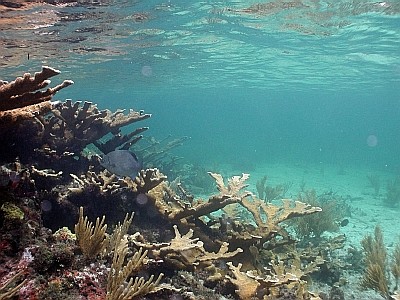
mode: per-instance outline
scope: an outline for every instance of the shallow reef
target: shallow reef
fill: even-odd
[[[343,247],[345,236],[322,240],[305,241],[310,235],[302,231],[303,240],[299,243],[289,221],[321,213],[321,208],[296,200],[267,201],[247,190],[249,174],[225,178],[217,173],[204,174],[214,181],[214,193],[209,197],[197,198],[175,178],[169,178],[157,167],[171,164],[164,151],[152,146],[139,146],[147,126],[135,126],[152,116],[142,111],[100,110],[91,102],[53,101],[54,93],[74,82],[67,80],[53,88],[42,89],[51,83],[49,78],[61,74],[58,70],[44,66],[41,71],[32,76],[28,73],[10,83],[0,82],[0,165],[0,299],[105,299],[109,300],[140,299],[342,299],[340,289],[342,263],[332,259],[332,251]],[[117,176],[104,169],[101,164],[101,156],[117,149],[133,151],[146,158],[146,163],[135,178]],[[309,290],[309,281],[313,276],[335,287],[329,295]],[[169,150],[181,143],[184,139],[178,139],[164,147]],[[130,130],[121,131],[126,125]],[[182,178],[186,175],[182,167]]]

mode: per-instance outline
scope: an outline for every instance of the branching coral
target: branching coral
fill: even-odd
[[[54,169],[62,169],[66,175],[71,172],[68,168],[78,170],[87,171],[89,163],[87,157],[79,156],[87,146],[91,144],[95,145],[101,153],[107,153],[117,148],[126,150],[142,138],[141,133],[146,131],[149,127],[141,127],[134,129],[127,133],[122,133],[120,128],[146,119],[152,116],[141,111],[130,110],[126,113],[123,109],[112,112],[108,110],[100,110],[90,102],[74,102],[70,100],[55,103],[49,102],[54,94],[61,89],[74,82],[67,80],[57,86],[43,91],[39,91],[50,83],[48,78],[58,75],[60,71],[44,66],[42,71],[32,76],[28,73],[10,83],[0,82],[0,132],[4,134],[5,143],[0,146],[1,151],[7,154],[11,159],[18,157],[25,163],[33,161],[41,168],[49,168],[49,160],[51,159]],[[26,141],[23,147],[20,141],[23,137]],[[14,126],[17,122],[20,126]]]
[[[166,254],[169,245],[161,244],[156,249],[154,245],[146,247],[146,244],[138,243],[137,246],[149,248],[150,253],[156,257],[166,257],[175,265],[185,269],[191,269],[200,262],[192,257],[202,257],[210,248],[218,255],[222,254],[222,249],[226,249],[235,254],[231,259],[232,263],[241,263],[246,270],[254,269],[261,274],[266,273],[263,268],[257,268],[262,264],[256,264],[255,253],[276,248],[285,244],[293,244],[294,240],[290,239],[289,234],[280,224],[286,220],[319,212],[320,208],[311,206],[302,202],[283,199],[281,205],[271,204],[259,199],[246,190],[247,185],[246,181],[250,175],[235,176],[228,180],[226,185],[222,176],[214,173],[209,173],[215,180],[219,193],[212,196],[207,200],[193,199],[188,202],[182,199],[169,188],[166,183],[162,183],[147,194],[161,215],[177,225],[175,229],[188,230],[189,236],[175,236],[183,239],[189,238],[191,248],[188,253],[178,255],[174,252]],[[210,215],[220,210],[231,211],[224,209],[229,205],[236,205],[253,217],[238,221],[223,217],[215,219]],[[220,278],[219,271],[214,271],[213,278]],[[196,244],[201,240],[201,245]],[[241,215],[240,211],[237,216]]]
[[[70,80],[66,80],[62,83],[52,88],[49,88],[45,91],[39,91],[50,84],[49,78],[60,74],[60,71],[46,66],[44,66],[41,72],[36,72],[32,78],[31,73],[25,73],[23,77],[19,77],[15,80],[9,83],[4,81],[0,81],[0,129],[8,128],[12,126],[16,123],[26,119],[30,119],[39,114],[43,114],[48,112],[52,109],[52,105],[50,101],[57,92],[63,88],[74,83]]]
[[[136,245],[149,250],[152,257],[163,260],[170,265],[178,267],[181,269],[192,269],[200,265],[210,265],[210,263],[216,260],[230,258],[243,251],[240,247],[232,251],[228,250],[229,243],[223,243],[217,252],[209,252],[204,249],[203,242],[198,239],[200,238],[193,238],[194,231],[190,229],[186,234],[182,235],[179,231],[176,225],[174,225],[175,236],[169,243],[151,244],[142,242],[142,237],[137,234],[133,236],[133,241]]]
[[[258,235],[267,238],[273,233],[277,233],[286,236],[279,224],[284,221],[297,217],[313,214],[322,210],[318,207],[314,207],[308,204],[298,201],[293,201],[289,199],[282,199],[282,206],[277,206],[273,204],[267,203],[255,197],[252,200],[244,199],[241,204],[252,214],[258,228],[253,233],[253,235]]]
[[[132,180],[128,180],[128,186],[135,192],[142,193],[146,193],[162,183],[167,177],[160,172],[157,168],[151,168],[153,169],[140,170],[138,175]]]
[[[272,297],[277,297],[279,292],[279,287],[285,285],[293,287],[296,286],[298,291],[296,299],[320,299],[319,297],[305,291],[304,287],[305,283],[301,278],[316,269],[319,262],[316,262],[307,266],[302,270],[293,265],[289,267],[284,266],[283,261],[276,262],[278,263],[271,262],[270,268],[266,268],[267,274],[261,275],[255,270],[245,272],[241,271],[242,265],[240,262],[236,267],[230,262],[227,263],[234,276],[234,278],[226,274],[226,278],[234,284],[238,288],[236,292],[240,299],[250,299],[254,298],[261,299],[272,299]]]
[[[103,171],[99,173],[96,173],[92,171],[88,171],[80,176],[73,174],[69,174],[73,179],[71,186],[67,189],[73,193],[80,193],[90,189],[92,192],[96,190],[101,194],[106,195],[104,194],[112,195],[120,192],[124,189],[128,189],[128,184],[124,180],[117,177],[117,176],[106,171]]]
[[[126,115],[122,109],[115,112],[107,110],[100,110],[90,102],[84,102],[82,106],[80,101],[74,103],[69,99],[65,103],[61,103],[53,110],[51,115],[44,117],[38,117],[40,127],[38,137],[42,142],[47,144],[49,148],[54,150],[60,154],[66,151],[79,152],[90,143],[94,143],[104,153],[109,152],[117,147],[126,147],[130,146],[140,138],[139,134],[149,128],[146,127],[139,128],[125,135],[121,134],[120,129],[125,126],[148,118],[152,115],[131,110]],[[110,133],[114,136],[108,142],[101,142],[98,140]]]

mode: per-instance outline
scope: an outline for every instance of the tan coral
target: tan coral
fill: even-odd
[[[112,195],[120,192],[123,190],[128,188],[128,184],[122,179],[118,178],[115,174],[111,174],[107,171],[103,170],[102,172],[96,173],[92,171],[88,171],[84,174],[78,176],[74,174],[69,174],[73,179],[73,181],[68,189],[71,192],[75,194],[80,193],[88,189],[97,189],[102,194]]]
[[[144,170],[140,170],[138,175],[132,180],[128,179],[128,183],[129,187],[131,187],[134,192],[142,193],[146,193],[158,186],[165,180],[168,178],[163,174],[156,168],[151,168]]]
[[[227,186],[224,184],[222,176],[218,174],[209,172],[209,175],[213,177],[216,181],[218,189],[220,190],[220,194],[211,196],[208,200],[198,199],[195,200],[191,203],[186,203],[174,194],[166,185],[160,186],[157,192],[154,196],[156,206],[161,213],[166,216],[172,221],[176,221],[188,218],[198,218],[219,210],[231,204],[240,203],[242,199],[252,194],[246,191],[242,192],[242,189],[248,186],[243,182],[248,178],[248,174],[243,174],[241,177],[235,176],[230,179]],[[168,201],[165,201],[163,194],[168,194]]]
[[[321,208],[315,207],[299,201],[293,201],[289,199],[282,199],[282,206],[278,206],[264,201],[253,196],[251,200],[245,199],[240,203],[252,214],[257,226],[257,230],[252,234],[263,236],[267,236],[271,233],[277,232],[275,233],[284,234],[279,224],[284,221],[292,218],[316,213],[321,211]]]
[[[322,210],[317,207],[312,207],[302,202],[283,199],[281,206],[266,202],[257,198],[250,192],[244,190],[247,186],[246,181],[250,175],[235,176],[228,180],[228,184],[226,186],[221,175],[214,173],[208,173],[215,179],[217,187],[220,193],[212,196],[208,200],[196,199],[189,203],[184,201],[172,191],[165,183],[152,190],[149,195],[158,211],[172,222],[177,223],[184,227],[193,229],[197,235],[205,242],[207,242],[207,246],[213,249],[221,245],[222,242],[207,240],[207,234],[202,233],[200,228],[195,224],[199,222],[204,223],[203,217],[224,208],[229,205],[233,204],[240,205],[252,214],[254,222],[231,222],[231,227],[224,237],[229,242],[233,242],[235,247],[242,247],[242,242],[246,250],[253,244],[257,244],[261,245],[275,235],[278,234],[287,239],[288,233],[279,225],[284,221],[291,218],[316,213]]]
[[[104,215],[101,220],[98,217],[94,226],[92,222],[88,221],[88,218],[83,216],[83,207],[80,207],[79,212],[79,218],[78,222],[75,226],[75,233],[81,250],[85,257],[89,259],[93,259],[103,251],[107,244],[106,232],[107,226],[104,222],[106,217]]]
[[[291,289],[297,287],[297,299],[320,299],[319,297],[308,292],[304,288],[304,281],[300,278],[317,269],[317,263],[307,266],[305,271],[302,270],[294,266],[285,266],[282,260],[274,264],[273,260],[270,264],[270,269],[265,268],[267,272],[261,275],[258,270],[250,270],[245,272],[241,271],[242,265],[240,262],[238,266],[234,266],[232,262],[227,263],[234,277],[234,278],[228,275],[224,276],[237,287],[236,292],[240,299],[246,300],[255,297],[259,299],[271,299],[272,296],[279,296],[279,286],[286,286]]]
[[[243,173],[242,176],[233,176],[232,178],[228,179],[228,185],[225,185],[223,177],[219,174],[218,173],[208,172],[209,175],[216,181],[216,185],[221,194],[226,195],[239,196],[243,197],[243,193],[240,192],[249,185],[244,182],[249,178],[249,176],[251,175]],[[245,191],[244,195],[248,194]]]
[[[243,251],[240,247],[233,251],[228,250],[229,243],[223,243],[217,252],[209,252],[204,249],[203,242],[198,239],[200,238],[193,238],[194,231],[190,229],[186,234],[182,235],[179,231],[178,227],[174,224],[175,237],[168,243],[151,244],[144,242],[142,237],[138,234],[133,236],[133,242],[138,246],[149,250],[152,257],[165,260],[167,264],[173,265],[181,269],[192,269],[197,266],[202,265],[208,266],[212,262],[216,260],[230,258]]]
[[[8,127],[15,123],[23,120],[32,118],[36,115],[46,113],[52,109],[52,105],[50,101],[55,94],[62,89],[74,83],[70,80],[64,80],[61,84],[43,91],[39,91],[50,84],[49,78],[60,74],[60,71],[43,65],[41,72],[37,72],[32,77],[30,73],[25,73],[23,77],[19,77],[15,80],[9,83],[8,82],[0,81],[0,127]]]
[[[398,291],[395,291],[393,295],[390,296],[390,299],[395,300],[400,300],[400,293],[399,295]]]

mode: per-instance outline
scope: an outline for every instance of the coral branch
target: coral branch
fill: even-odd
[[[0,81],[0,127],[6,127],[16,122],[31,118],[38,114],[44,114],[52,109],[52,105],[50,101],[55,94],[60,90],[74,83],[70,80],[65,80],[60,84],[41,92],[40,89],[44,88],[50,84],[49,78],[60,74],[60,71],[54,69],[43,65],[42,71],[37,73],[32,78],[31,74],[27,73],[13,81],[9,83],[8,82]]]

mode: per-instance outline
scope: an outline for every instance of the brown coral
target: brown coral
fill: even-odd
[[[38,114],[43,114],[51,110],[52,106],[50,101],[57,92],[63,88],[73,84],[73,81],[69,80],[64,80],[61,84],[43,91],[39,91],[48,86],[52,82],[48,79],[61,73],[60,71],[43,65],[41,72],[37,72],[32,77],[30,73],[25,73],[23,77],[19,77],[15,80],[11,82],[0,81],[0,129],[10,127],[15,123],[23,120],[32,118]]]
[[[90,102],[74,102],[67,100],[55,108],[50,116],[37,118],[40,126],[38,136],[42,143],[47,143],[49,148],[60,153],[67,150],[75,152],[81,151],[85,146],[91,143],[95,144],[104,154],[118,147],[129,147],[142,137],[137,135],[149,128],[145,127],[139,128],[125,135],[120,133],[120,129],[124,126],[149,118],[152,115],[130,110],[126,115],[122,109],[115,112],[107,110],[99,110],[96,105]],[[110,133],[114,136],[106,142],[101,142],[98,140]]]

